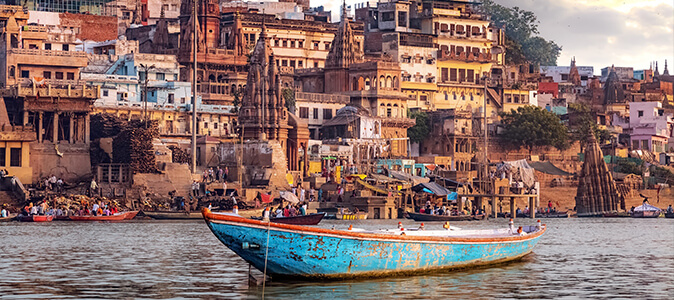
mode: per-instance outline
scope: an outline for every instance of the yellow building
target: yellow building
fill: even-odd
[[[22,184],[32,184],[32,174],[33,170],[30,164],[30,141],[35,140],[35,132],[25,131],[12,131],[10,132],[4,132],[0,133],[0,169],[6,170],[10,176],[15,176],[20,180]]]
[[[530,91],[522,89],[509,89],[507,88],[503,90],[503,112],[509,112],[512,110],[517,110],[518,107],[522,107],[530,104]]]

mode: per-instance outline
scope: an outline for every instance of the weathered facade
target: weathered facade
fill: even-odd
[[[75,38],[73,32],[48,30],[45,26],[25,25],[28,15],[19,7],[4,7],[5,26],[0,39],[0,75],[4,84],[0,94],[4,99],[10,124],[17,126],[32,126],[36,132],[35,137],[36,141],[31,143],[30,165],[33,171],[33,181],[53,174],[68,179],[74,179],[91,173],[89,161],[89,117],[93,101],[98,97],[99,89],[80,81],[80,69],[87,65],[86,52],[75,51]]]

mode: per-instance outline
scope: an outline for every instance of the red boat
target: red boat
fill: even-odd
[[[120,221],[132,219],[139,211],[127,211],[129,212],[124,212],[108,216],[95,216],[91,215],[85,216],[69,216],[70,221]]]
[[[19,215],[17,218],[18,221],[25,222],[51,222],[55,216],[51,215]]]
[[[270,218],[271,223],[272,222],[285,224],[298,225],[317,225],[322,219],[325,215],[325,213],[313,213],[313,214],[290,217]],[[261,217],[254,217],[253,219],[261,220]]]

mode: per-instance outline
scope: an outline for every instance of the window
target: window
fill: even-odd
[[[43,73],[43,77],[46,79],[51,79],[51,72],[49,71],[44,71]]]
[[[319,63],[318,62],[314,62],[314,68],[318,68],[319,67]]]
[[[459,82],[463,82],[466,81],[466,70],[464,69],[459,69]]]
[[[214,123],[213,125],[214,129],[218,129],[218,123]]]
[[[293,69],[296,65],[296,61],[294,60],[290,60],[290,67],[293,67]]]
[[[165,74],[163,73],[156,73],[156,80],[165,80]]]
[[[208,122],[204,122],[204,128],[207,129],[209,128]]]
[[[638,112],[638,117],[643,117],[644,113],[644,111],[640,110]]]
[[[6,166],[6,148],[0,148],[0,166]]]
[[[567,74],[562,74],[561,78],[565,81],[569,79],[569,75]],[[514,74],[513,72],[511,78],[514,78]]]
[[[328,120],[332,118],[332,109],[323,109],[323,118],[324,120]]]
[[[427,100],[427,95],[421,95],[420,98],[420,100],[426,102]]]
[[[62,46],[62,50],[65,51],[69,51],[69,45],[67,44],[63,44]]]
[[[426,78],[426,82],[429,83],[433,83],[434,81],[434,77],[430,76]]]
[[[186,98],[185,97],[181,97],[181,101],[180,102],[181,104],[185,104],[186,102]]]
[[[175,97],[173,93],[169,93],[168,96],[168,102],[169,104],[173,104],[174,102],[174,97]]]
[[[300,111],[299,112],[300,118],[307,119],[309,118],[309,108],[307,107],[300,107]]]
[[[75,76],[73,72],[67,72],[67,80],[74,80],[75,78]]]
[[[29,44],[28,47],[30,49],[35,49],[35,50],[39,49],[38,46],[39,45],[33,44]]]
[[[288,45],[286,40],[283,40],[282,43],[282,47],[287,47]]]
[[[446,68],[442,68],[441,71],[441,78],[442,82],[447,82],[448,80],[448,69]]]
[[[20,148],[11,148],[10,151],[10,166],[13,167],[21,167],[21,159],[22,149]]]
[[[331,42],[324,42],[325,46],[325,49],[326,51],[330,49]]]
[[[407,27],[407,12],[403,11],[399,11],[398,14],[398,26],[403,27]]]
[[[108,90],[104,90],[102,91],[103,97],[107,97],[109,96],[109,92]]]
[[[319,47],[319,42],[317,41],[312,42],[314,43],[313,51],[314,50],[320,50]]]
[[[467,78],[466,78],[468,82],[474,82],[475,77],[474,72],[474,70],[470,69],[468,69],[467,72]]]
[[[402,62],[405,63],[411,63],[411,57],[409,56],[405,56],[402,58]]]
[[[295,41],[290,41],[290,46],[291,48],[295,48]]]
[[[394,21],[394,12],[383,12],[382,14],[382,18],[381,18],[383,22],[390,21]]]
[[[29,78],[30,76],[30,71],[28,70],[22,70],[21,73],[21,78]]]
[[[318,108],[314,108],[313,111],[313,119],[318,119],[319,114],[319,110]]]
[[[453,68],[451,68],[450,71],[450,81],[457,81],[457,69]]]
[[[298,48],[303,48],[303,41],[299,41],[297,42]]]
[[[281,62],[281,66],[288,66],[288,60],[282,60]]]
[[[297,67],[299,68],[303,68],[303,60],[302,62],[301,60],[297,62]]]

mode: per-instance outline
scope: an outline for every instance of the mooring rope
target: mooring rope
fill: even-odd
[[[265,257],[265,261],[263,273],[263,284],[262,295],[262,299],[264,299],[266,283],[266,272],[267,268],[268,252],[269,247],[270,231],[270,221],[268,221],[267,239],[266,246]]]

